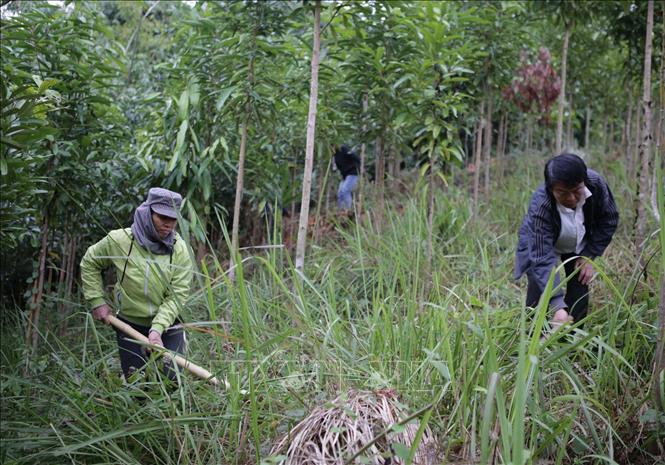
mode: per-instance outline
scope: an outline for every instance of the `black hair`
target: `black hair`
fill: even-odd
[[[563,184],[566,188],[571,188],[576,186],[583,182],[587,183],[588,179],[586,165],[582,159],[576,155],[568,153],[563,153],[552,158],[546,163],[544,171],[545,185],[550,192],[555,183]]]

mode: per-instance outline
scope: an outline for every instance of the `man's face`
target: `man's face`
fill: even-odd
[[[152,219],[155,229],[162,239],[166,238],[175,228],[177,220],[157,213],[152,211]]]
[[[555,183],[552,188],[552,192],[557,202],[567,208],[571,209],[575,209],[577,205],[583,197],[585,185],[584,182],[580,182],[579,184],[573,187],[567,186],[561,183]]]

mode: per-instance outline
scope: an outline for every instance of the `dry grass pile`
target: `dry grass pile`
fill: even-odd
[[[281,463],[285,465],[334,465],[343,465],[364,448],[359,457],[352,462],[379,465],[392,464],[404,464],[405,452],[411,448],[419,428],[419,421],[415,419],[403,425],[399,423],[410,415],[399,402],[396,393],[390,389],[372,392],[351,390],[323,406],[318,407],[299,423],[273,447],[273,454],[284,454],[286,458]],[[437,442],[429,428],[425,428],[412,463],[416,465],[425,465],[437,463]]]

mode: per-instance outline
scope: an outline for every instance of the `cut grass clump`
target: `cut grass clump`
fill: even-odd
[[[390,463],[399,464],[412,463],[418,465],[439,463],[437,449],[439,443],[426,423],[422,429],[418,420],[414,418],[409,421],[409,416],[403,404],[399,402],[397,394],[391,390],[368,391],[350,390],[325,405],[317,407],[288,433],[281,438],[273,447],[272,454],[278,455],[284,465],[327,464],[363,463],[370,464],[379,464]]]

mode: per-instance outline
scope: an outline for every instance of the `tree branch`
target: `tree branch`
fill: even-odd
[[[341,4],[337,6],[331,18],[326,24],[326,25],[322,27],[321,32],[322,35],[325,30],[331,23],[337,15],[343,6],[345,6],[345,3],[341,3]]]

